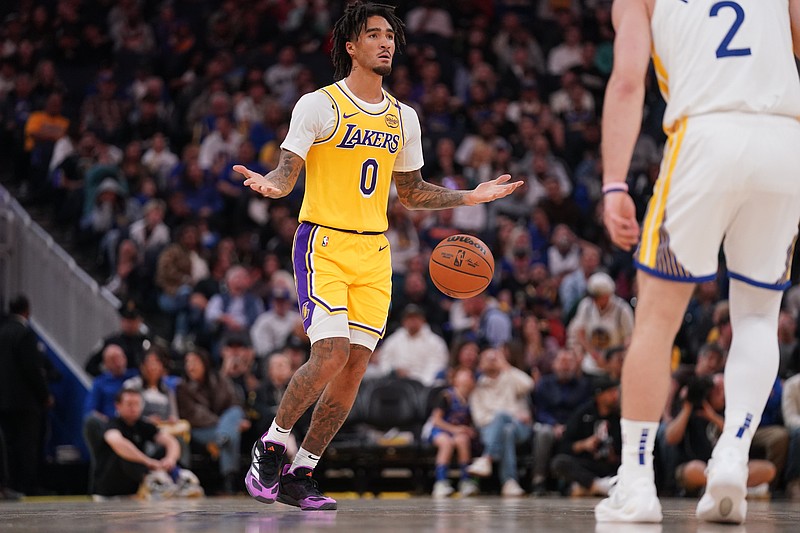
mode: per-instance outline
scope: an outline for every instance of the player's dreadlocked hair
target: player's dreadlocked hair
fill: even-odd
[[[358,36],[366,27],[369,17],[374,16],[384,17],[394,31],[395,35],[396,52],[400,53],[401,47],[405,45],[404,24],[394,13],[394,7],[389,5],[358,1],[358,2],[346,8],[344,15],[336,22],[333,32],[333,45],[331,53],[334,69],[334,79],[338,81],[348,76],[352,68],[352,60],[345,47],[346,42],[356,40]]]

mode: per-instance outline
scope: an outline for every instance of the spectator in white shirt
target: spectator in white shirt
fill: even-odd
[[[168,177],[175,167],[179,164],[180,160],[177,155],[170,150],[168,144],[167,139],[163,133],[156,133],[152,139],[152,147],[145,152],[142,158],[142,163],[153,175],[157,177],[159,186],[162,188],[166,187]]]
[[[198,158],[198,163],[203,170],[209,170],[222,156],[226,162],[234,158],[243,139],[242,134],[235,130],[229,117],[225,116],[219,116],[215,122],[215,130],[211,133],[202,141]]]
[[[392,373],[399,377],[414,379],[429,387],[434,383],[437,373],[447,366],[449,353],[445,341],[431,330],[427,323],[423,309],[415,304],[409,304],[404,310],[401,327],[386,339],[380,349],[378,356],[379,365],[384,374]]]
[[[144,256],[148,253],[156,253],[161,249],[171,243],[169,227],[163,222],[166,209],[165,203],[158,199],[148,200],[143,209],[143,217],[131,224],[129,231],[129,236],[136,244],[141,254],[141,259],[144,260]]]
[[[271,308],[260,315],[250,330],[250,337],[258,357],[265,357],[271,353],[284,347],[289,337],[298,326],[302,319],[291,298],[290,290],[283,287],[277,287],[272,290],[271,297]]]
[[[550,53],[548,59],[548,70],[550,74],[558,76],[573,67],[581,65],[582,59],[582,49],[581,34],[578,26],[568,26],[565,31],[563,43],[553,48]]]
[[[297,94],[296,80],[303,66],[296,62],[296,55],[293,47],[287,46],[280,50],[278,58],[278,63],[268,68],[264,75],[264,80],[273,95],[277,97],[283,106],[288,106],[295,101]]]
[[[564,224],[560,224],[554,228],[551,241],[551,245],[548,249],[548,265],[551,276],[556,277],[563,277],[577,269],[580,265],[580,259],[581,249],[576,236],[572,230]]]
[[[514,497],[525,495],[518,482],[516,445],[532,438],[532,418],[528,398],[534,386],[534,381],[528,374],[512,366],[500,348],[488,348],[481,353],[479,366],[481,376],[469,400],[470,408],[474,422],[479,431],[485,450],[483,456],[475,460],[468,469],[471,474],[484,477],[491,475],[493,460],[500,463],[499,477],[502,484],[501,495]]]

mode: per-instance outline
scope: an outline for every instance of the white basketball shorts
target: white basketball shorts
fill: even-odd
[[[719,113],[687,118],[679,121],[669,134],[659,175],[642,227],[641,241],[634,257],[637,268],[659,277],[679,281],[698,282],[715,279],[718,268],[718,254],[722,243],[730,277],[762,288],[782,290],[789,286],[789,273],[800,217],[800,121],[788,117],[739,113]]]

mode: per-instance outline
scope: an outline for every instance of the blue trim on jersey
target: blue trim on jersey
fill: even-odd
[[[748,284],[755,287],[771,290],[782,291],[788,289],[791,285],[791,281],[788,280],[785,282],[777,284],[771,284],[757,281],[737,273],[730,271],[728,273],[728,277]]]
[[[714,274],[703,276],[677,276],[664,273],[650,267],[644,265],[634,259],[634,265],[636,268],[656,277],[671,281],[693,283],[700,283],[713,280],[717,277],[716,273]]]
[[[373,116],[380,116],[386,113],[391,106],[391,101],[383,90],[382,91],[384,98],[387,102],[387,104],[385,108],[379,112],[375,113],[369,111],[360,106],[350,95],[350,94],[338,84],[341,82],[336,82],[335,84],[342,94],[355,105],[358,109],[366,114]]]
[[[341,123],[340,110],[338,104],[331,94],[324,88],[319,90],[327,95],[333,104],[335,109],[336,115],[336,123],[332,131],[326,138],[313,141],[313,144],[320,144],[328,141],[332,139],[336,134],[338,130]]]

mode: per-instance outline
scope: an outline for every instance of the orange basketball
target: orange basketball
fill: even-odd
[[[479,239],[473,236],[465,234],[459,234],[443,239],[433,250],[430,259],[429,268],[431,279],[439,290],[450,297],[462,299],[469,298],[478,294],[485,290],[491,281],[494,270],[494,258],[487,245]]]

